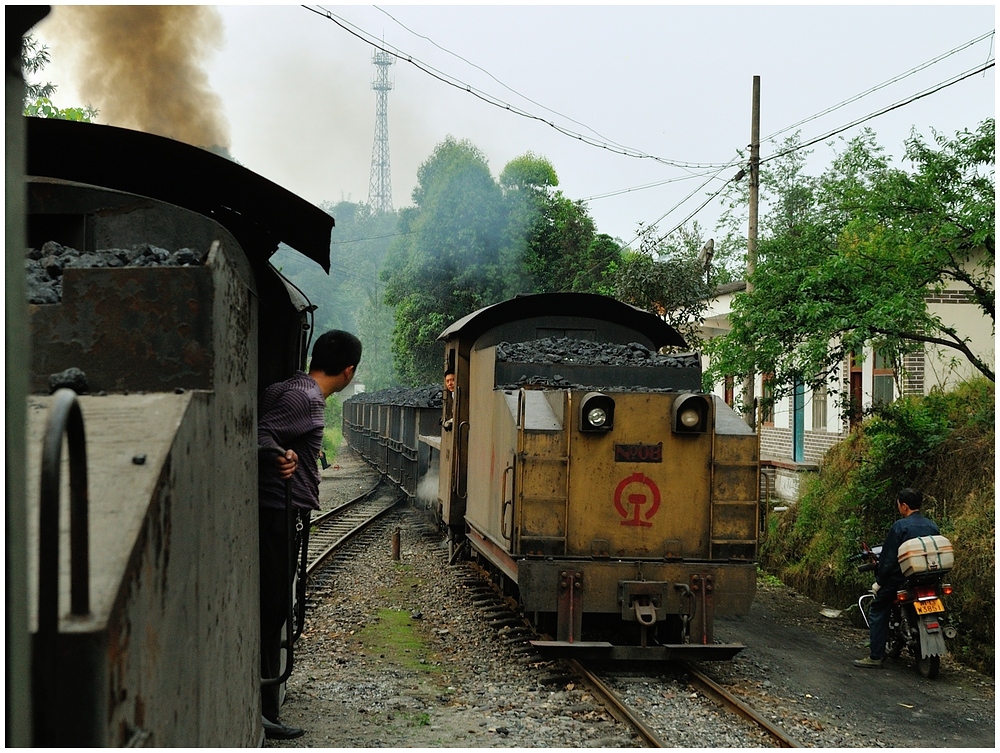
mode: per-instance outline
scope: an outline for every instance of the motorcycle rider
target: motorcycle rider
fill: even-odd
[[[882,668],[888,634],[888,622],[895,594],[906,582],[898,562],[898,550],[902,543],[913,538],[940,534],[938,526],[932,521],[924,517],[920,511],[923,499],[921,493],[908,487],[898,491],[896,499],[897,510],[901,518],[894,523],[883,543],[876,572],[876,580],[871,589],[876,594],[869,608],[870,656],[853,661],[856,667]]]

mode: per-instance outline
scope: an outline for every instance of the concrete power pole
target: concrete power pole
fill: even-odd
[[[754,75],[752,93],[752,113],[749,176],[749,209],[746,284],[746,294],[751,294],[753,287],[750,279],[755,270],[757,255],[759,180],[760,146],[760,77]],[[756,423],[755,398],[755,374],[752,370],[744,380],[743,393],[744,416],[749,426],[754,427]]]
[[[368,202],[375,212],[393,212],[391,188],[387,109],[387,94],[393,87],[387,71],[395,59],[391,53],[381,50],[376,50],[373,55],[373,63],[376,69],[371,88],[376,92],[377,100],[375,135],[373,145]]]

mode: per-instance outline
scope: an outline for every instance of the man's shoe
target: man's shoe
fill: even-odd
[[[869,657],[863,657],[865,658],[858,659],[853,662],[854,666],[865,668],[881,668],[883,665],[883,660]]]
[[[279,723],[275,723],[262,716],[262,723],[266,739],[283,740],[287,740],[297,738],[304,734],[304,730],[300,728],[288,726]]]

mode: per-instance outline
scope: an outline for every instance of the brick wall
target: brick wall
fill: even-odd
[[[926,294],[924,298],[926,303],[931,304],[964,304],[975,303],[970,290],[946,290],[940,292],[930,293]]]
[[[903,366],[902,391],[904,395],[923,395],[925,387],[924,375],[925,363],[925,359],[923,349],[920,352],[904,355]]]

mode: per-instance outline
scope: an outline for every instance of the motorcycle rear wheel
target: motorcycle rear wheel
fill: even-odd
[[[940,668],[940,656],[930,656],[928,657],[917,657],[917,669],[922,676],[929,679],[934,679],[938,676]]]

